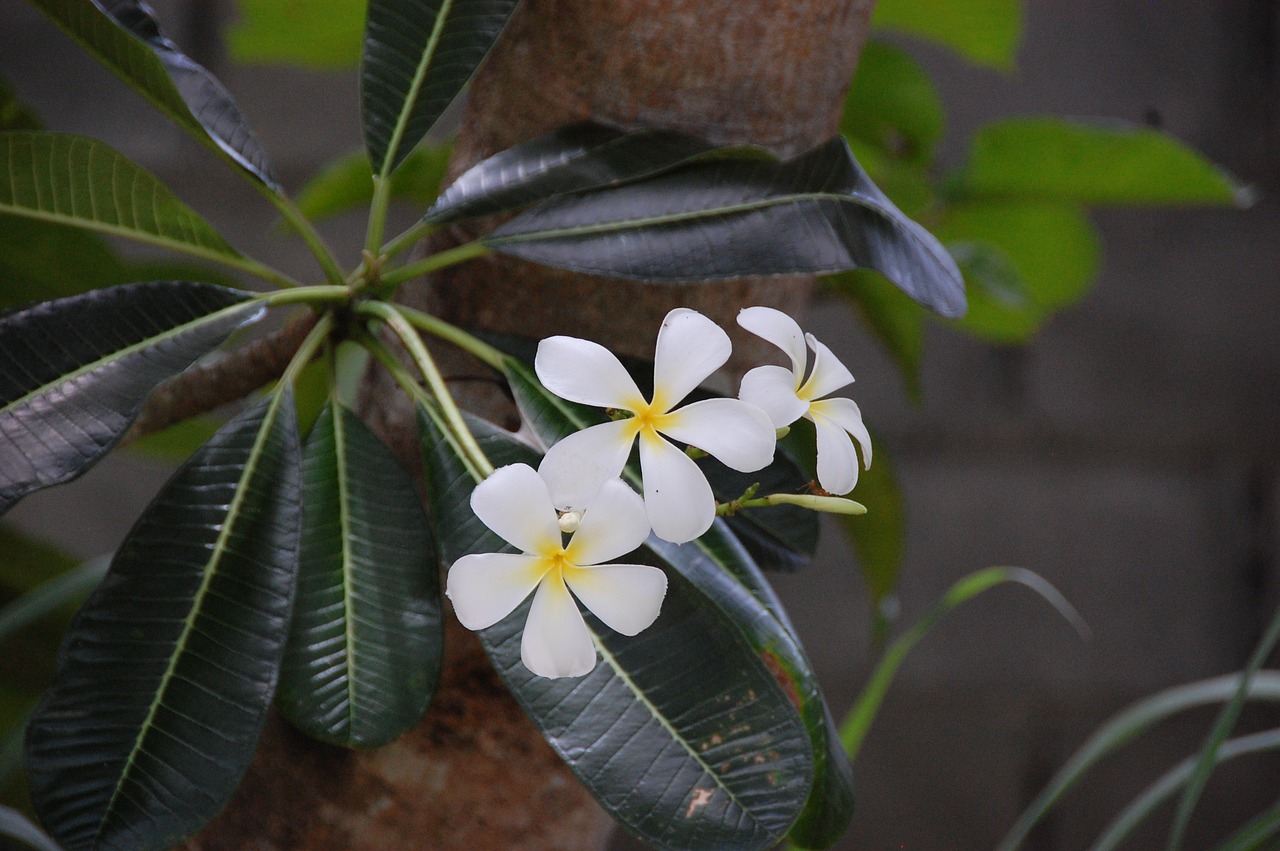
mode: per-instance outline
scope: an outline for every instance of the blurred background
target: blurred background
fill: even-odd
[[[836,283],[816,301],[805,324],[842,357],[858,378],[852,392],[877,438],[877,464],[895,471],[905,520],[903,546],[859,561],[834,523],[825,529],[818,563],[801,573],[776,578],[838,717],[853,703],[878,657],[877,624],[893,618],[889,638],[926,614],[955,580],[987,565],[1016,565],[1037,571],[1071,600],[1093,632],[1086,642],[1041,599],[1016,585],[998,588],[948,614],[906,660],[855,764],[859,807],[842,848],[972,849],[993,847],[1051,775],[1101,722],[1128,703],[1164,688],[1241,669],[1280,600],[1280,127],[1280,5],[1273,0],[1056,2],[992,3],[974,3],[993,17],[966,22],[979,33],[929,36],[909,20],[880,16],[876,68],[918,67],[941,97],[897,126],[851,133],[858,156],[903,208],[956,239],[986,239],[1003,249],[980,269],[979,315],[960,329],[914,317],[894,349],[866,323],[874,281]],[[308,257],[274,228],[273,211],[200,149],[22,2],[2,0],[0,77],[51,129],[100,137],[158,175],[244,251],[296,273],[308,273]],[[1093,197],[1028,193],[1010,209],[930,205],[953,173],[976,180],[972,142],[991,123],[1016,115],[1106,118],[1162,130],[1226,169],[1255,201],[1248,209],[1226,197],[1180,204],[1178,173],[1169,173],[1170,192]],[[334,158],[360,146],[355,74],[232,61],[225,33],[237,13],[230,0],[171,0],[154,4],[174,39],[226,82],[270,150],[286,185],[295,188]],[[10,557],[20,553],[15,532],[47,541],[80,560],[111,551],[172,467],[162,457],[131,452],[111,457],[77,482],[26,498],[3,522]],[[1178,716],[1107,760],[1036,829],[1030,848],[1083,849],[1129,801],[1202,742],[1215,715],[1208,709]],[[1217,772],[1192,823],[1187,848],[1204,848],[1280,797],[1280,758],[1238,759]],[[19,647],[3,654],[6,690],[48,677]],[[323,226],[337,244],[356,252],[363,219],[336,215]],[[1170,807],[1130,847],[1163,847]],[[1275,727],[1280,713],[1251,707],[1241,729]],[[878,478],[854,493],[875,510],[884,486]],[[1052,172],[1057,163],[1028,154],[1027,172]],[[67,257],[50,255],[44,265],[81,275]],[[0,251],[0,285],[18,277]],[[23,570],[4,564],[5,582],[21,584]],[[1020,221],[1016,234],[1002,229],[1006,213]],[[244,36],[234,50],[253,55]],[[0,231],[13,246],[22,234]]]

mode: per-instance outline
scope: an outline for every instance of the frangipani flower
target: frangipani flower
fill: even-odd
[[[449,570],[445,589],[463,626],[473,630],[485,629],[506,617],[537,588],[522,636],[521,661],[534,673],[548,678],[583,676],[594,668],[597,656],[594,644],[574,597],[610,628],[625,635],[634,635],[651,625],[658,616],[668,581],[661,569],[644,565],[603,563],[635,550],[649,535],[649,527],[641,497],[618,478],[604,483],[583,514],[568,544],[564,546],[557,515],[544,480],[528,464],[502,466],[474,489],[470,503],[477,517],[495,533],[523,552],[471,554],[459,558]]]
[[[828,348],[811,334],[805,334],[791,316],[772,308],[757,306],[740,310],[737,321],[742,327],[781,348],[790,358],[791,368],[769,365],[752,369],[743,377],[739,395],[741,399],[766,411],[775,426],[781,428],[804,416],[815,424],[817,439],[817,471],[819,484],[830,493],[840,495],[852,490],[858,478],[858,461],[853,438],[861,445],[865,466],[869,468],[872,458],[871,440],[857,405],[848,398],[823,398],[854,381],[853,376]],[[805,341],[814,352],[814,364],[806,377],[807,353]]]
[[[558,508],[567,509],[586,504],[603,482],[620,476],[637,436],[646,508],[654,532],[663,539],[681,544],[704,533],[714,520],[716,500],[702,471],[684,451],[668,441],[668,437],[702,450],[732,468],[746,473],[761,469],[773,461],[776,431],[765,412],[737,399],[708,399],[675,409],[685,396],[727,361],[732,346],[726,333],[713,322],[695,311],[681,308],[670,311],[663,321],[656,343],[653,398],[647,401],[617,357],[599,344],[578,338],[558,336],[541,340],[535,361],[536,374],[548,390],[573,402],[631,412],[632,417],[590,427],[556,442],[539,466]]]

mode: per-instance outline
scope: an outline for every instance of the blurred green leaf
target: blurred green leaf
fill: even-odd
[[[1274,851],[1274,838],[1280,834],[1280,802],[1277,802],[1242,826],[1230,836],[1214,847],[1214,851]]]
[[[53,577],[65,573],[77,566],[76,559],[51,544],[16,530],[7,525],[0,525],[0,552],[3,556],[0,560],[0,598],[8,599],[29,591]]]
[[[906,508],[894,469],[881,441],[876,446],[874,464],[860,473],[853,496],[869,508],[867,514],[859,517],[837,515],[836,520],[854,546],[862,576],[873,606],[877,607],[896,590],[905,547],[906,527]]]
[[[933,0],[882,0],[877,3],[872,19],[873,27],[894,30],[933,41],[948,47],[973,63],[1010,72],[1014,67],[1022,26],[1021,0],[952,0],[948,2]]]
[[[1115,121],[1091,122],[1045,117],[1007,119],[984,126],[973,138],[969,161],[953,186],[961,197],[1065,201],[1091,205],[1120,204],[1150,205],[1205,204],[1247,206],[1255,199],[1253,191],[1243,186],[1191,148],[1164,133],[1150,128]]]
[[[28,626],[61,611],[64,616],[69,618],[75,608],[102,579],[107,571],[108,561],[104,559],[94,559],[51,578],[37,587],[0,609],[0,643],[7,641],[11,636]]]
[[[0,78],[0,131],[23,130],[42,130],[43,126],[37,115],[23,104],[4,81]]]
[[[180,422],[158,432],[153,432],[127,445],[125,451],[154,457],[162,460],[179,461],[186,459],[217,432],[224,421],[210,415],[203,415]]]
[[[871,270],[859,269],[827,276],[821,279],[821,287],[854,309],[879,341],[898,368],[909,396],[915,401],[920,401],[920,369],[923,353],[923,338],[926,314],[922,308],[881,275]]]
[[[1092,285],[1099,264],[1100,239],[1084,212],[1075,205],[1043,201],[975,200],[949,204],[932,230],[946,244],[964,243],[967,247],[960,252],[967,262],[966,276],[969,312],[953,325],[982,339],[1005,344],[1026,342],[1052,312],[1082,299]]]
[[[355,68],[359,63],[365,20],[366,0],[235,0],[240,19],[227,30],[227,46],[232,59],[244,63],[289,64],[314,69],[339,70]]]
[[[841,132],[851,139],[861,140],[894,157],[920,164],[929,163],[943,131],[943,111],[941,98],[929,75],[904,49],[872,38],[865,45],[847,96],[840,126]]]
[[[298,209],[310,219],[317,220],[367,205],[373,198],[373,176],[367,153],[357,152],[333,160],[300,191],[297,200]],[[391,176],[390,197],[427,206],[436,199],[452,150],[452,145],[424,143],[414,149]]]

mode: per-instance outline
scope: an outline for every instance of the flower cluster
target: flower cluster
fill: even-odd
[[[637,549],[650,533],[676,544],[694,540],[709,529],[717,513],[717,500],[702,470],[684,445],[743,473],[761,470],[774,459],[777,431],[804,416],[816,428],[818,484],[828,493],[843,494],[853,489],[858,473],[857,441],[866,465],[872,460],[870,438],[852,399],[826,397],[854,380],[833,354],[785,313],[767,307],[751,307],[738,314],[739,325],[784,350],[792,366],[759,366],[744,375],[738,399],[712,398],[681,405],[687,396],[727,362],[732,347],[728,335],[710,319],[690,309],[675,309],[665,317],[656,342],[652,393],[647,399],[618,358],[598,343],[566,336],[545,338],[538,347],[534,370],[547,390],[567,400],[610,410],[616,418],[570,435],[551,447],[536,471],[524,464],[500,468],[474,490],[471,505],[479,520],[523,554],[488,553],[463,556],[450,568],[446,590],[464,627],[483,630],[508,616],[533,592],[522,640],[522,659],[531,672],[546,677],[582,676],[595,667],[596,647],[574,598],[611,629],[632,636],[655,622],[666,590],[666,574],[652,566],[609,562]],[[637,442],[643,498],[620,478]],[[815,353],[812,368],[807,370],[807,345]]]

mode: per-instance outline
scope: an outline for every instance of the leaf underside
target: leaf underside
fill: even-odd
[[[304,511],[298,596],[277,699],[283,713],[296,726],[315,738],[349,747],[373,747],[388,742],[420,720],[432,696],[441,668],[443,644],[439,572],[435,543],[413,483],[382,443],[345,407],[330,405],[323,412],[306,444],[303,465]]]
[[[863,266],[877,270],[922,304],[949,318],[963,314],[965,307],[963,280],[951,257],[934,237],[898,210],[861,170],[844,139],[837,138],[798,158],[780,163],[755,158],[702,160],[659,176],[611,190],[551,199],[511,219],[483,241],[494,250],[535,262],[579,272],[661,283],[722,279],[748,276],[835,272]]]
[[[502,30],[518,0],[370,0],[368,11],[363,59],[361,65],[361,93],[365,143],[376,175],[387,176],[427,133],[477,69]]]
[[[183,370],[224,341],[233,330],[262,314],[251,294],[206,284],[173,281],[130,284],[49,302],[0,317],[0,451],[0,513],[29,492],[73,478],[106,453],[125,432],[156,385]]]
[[[292,400],[287,392],[281,397],[267,397],[226,426],[172,477],[122,544],[103,583],[79,612],[63,645],[54,684],[31,719],[26,742],[27,769],[37,813],[66,849],[166,849],[198,830],[224,806],[250,762],[273,695],[293,601],[300,527],[299,450]]]
[[[104,64],[186,130],[216,146],[248,174],[279,193],[280,188],[265,151],[225,87],[212,74],[180,51],[160,30],[148,7],[137,0],[29,0]]]
[[[587,622],[603,658],[584,678],[547,679],[534,676],[520,662],[520,639],[529,602],[479,636],[500,675],[549,742],[604,807],[631,833],[660,847],[769,848],[781,839],[800,811],[809,792],[812,763],[811,745],[804,724],[771,670],[712,599],[678,572],[668,567],[669,588],[659,620],[635,638],[616,635],[588,613]],[[472,514],[466,499],[475,484],[425,418],[421,418],[433,515],[447,561],[470,551],[497,551],[504,547]],[[498,429],[479,422],[472,424],[483,448],[495,464],[536,461],[536,453]]]
[[[84,228],[207,256],[237,257],[241,256],[199,216],[171,193],[160,181],[105,144],[86,137],[34,132],[0,133],[0,212]]]

